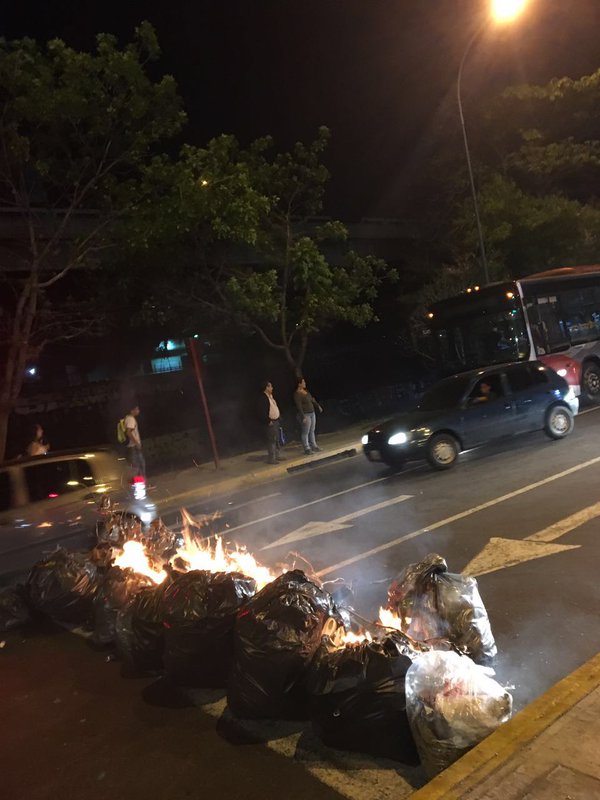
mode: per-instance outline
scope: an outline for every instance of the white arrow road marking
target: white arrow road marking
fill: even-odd
[[[402,536],[319,571],[317,575],[321,577],[363,560],[412,539],[491,507],[579,471],[590,466],[600,463],[600,457],[596,457],[565,470],[506,494],[488,501],[477,506]]]
[[[551,542],[600,515],[600,502],[587,507],[557,522],[545,529],[529,536],[525,539],[532,541]]]
[[[505,539],[496,537],[492,537],[482,550],[461,572],[466,575],[479,576],[486,574],[539,558],[573,549],[579,549],[577,545],[564,545],[524,540]]]
[[[572,549],[577,549],[580,545],[556,545],[550,543],[593,519],[600,517],[600,503],[596,503],[561,520],[521,540],[492,537],[482,550],[463,570],[463,574],[478,576],[486,574],[516,565],[523,562]]]
[[[391,476],[387,476],[372,480],[340,491],[297,506],[282,510],[254,520],[246,522],[237,526],[225,529],[223,532],[228,534],[235,531],[263,522],[267,521],[276,517],[296,511],[343,495],[390,479]]]
[[[261,550],[264,550],[276,547],[296,541],[311,538],[317,536],[342,530],[352,527],[352,521],[365,515],[404,501],[412,498],[412,495],[400,495],[400,496],[372,505],[327,522],[310,522],[299,528],[287,534],[281,538],[261,548]]]

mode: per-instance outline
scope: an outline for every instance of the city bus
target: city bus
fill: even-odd
[[[496,283],[483,287],[475,286],[458,295],[433,304],[427,312],[427,330],[428,350],[444,373],[448,374],[478,367],[515,361],[537,359],[553,369],[567,381],[577,395],[582,395],[593,401],[600,402],[600,265],[557,268],[527,276],[519,280]]]

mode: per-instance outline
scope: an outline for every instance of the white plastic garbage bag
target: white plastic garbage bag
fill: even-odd
[[[491,676],[495,673],[492,669],[475,664],[469,657],[460,655],[453,651],[431,651],[418,656],[408,670],[406,676],[406,694],[407,712],[411,728],[420,757],[428,777],[432,777],[447,767],[509,719],[512,712],[512,696]]]

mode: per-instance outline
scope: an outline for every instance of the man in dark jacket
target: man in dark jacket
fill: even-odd
[[[259,419],[266,435],[268,462],[270,464],[274,464],[285,459],[279,453],[280,431],[280,411],[273,395],[273,387],[271,381],[266,381],[263,385],[263,390],[258,403]]]

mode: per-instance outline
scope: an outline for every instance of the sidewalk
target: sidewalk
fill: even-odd
[[[282,454],[286,460],[276,465],[267,464],[266,447],[262,450],[223,459],[217,469],[212,461],[182,470],[162,473],[152,477],[151,482],[155,487],[151,492],[151,497],[159,509],[178,503],[184,506],[187,501],[212,498],[282,478],[289,474],[289,470],[314,467],[335,457],[352,450],[360,453],[362,449],[360,439],[372,423],[364,422],[338,432],[319,436],[319,445],[323,451],[314,455],[306,456],[300,443],[292,442],[283,449]]]
[[[410,800],[600,800],[600,653],[537,699],[461,759],[422,788],[410,794]],[[285,477],[290,469],[313,466],[354,450],[361,456],[360,438],[371,424],[366,422],[339,432],[318,437],[323,452],[312,456],[304,456],[300,443],[290,443],[284,450],[285,462],[268,466],[264,450],[223,459],[217,470],[213,462],[205,463],[180,471],[164,473],[153,478],[156,488],[151,494],[159,508],[201,498],[208,499]]]

